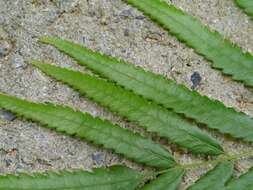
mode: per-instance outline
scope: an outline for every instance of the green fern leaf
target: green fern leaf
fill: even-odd
[[[231,162],[226,162],[218,165],[212,170],[202,177],[193,185],[186,190],[219,190],[223,187],[224,187],[226,183],[231,177],[233,173],[233,168],[234,164]]]
[[[182,169],[178,169],[174,168],[176,169],[171,169],[164,174],[163,174],[156,179],[147,184],[143,186],[140,190],[176,190],[180,184],[182,180],[182,178],[184,174],[184,170]]]
[[[95,169],[91,172],[83,171],[80,170],[71,172],[65,171],[58,173],[51,172],[43,174],[36,173],[32,175],[24,174],[17,176],[12,175],[0,176],[0,190],[44,190],[48,189],[53,190],[112,190],[134,190],[138,186],[142,179],[142,175],[138,172],[126,167],[120,166],[114,166],[107,169]]]
[[[128,119],[135,122],[149,131],[158,133],[160,136],[165,137],[177,144],[190,150],[194,153],[210,154],[215,155],[223,153],[222,146],[213,138],[176,114],[166,109],[135,94],[111,83],[101,79],[82,73],[75,71],[62,68],[47,64],[43,64],[34,60],[33,64],[48,75],[66,83],[78,90],[83,94],[104,106],[108,107],[111,110]]]
[[[219,189],[222,190],[252,190],[253,188],[253,168],[251,168],[248,172],[243,175],[238,178],[240,179],[235,179],[230,181],[227,185],[226,187]]]
[[[228,134],[236,138],[240,138],[253,143],[253,119],[246,115],[247,114],[239,113],[231,108],[226,108],[223,103],[209,99],[205,96],[202,96],[195,91],[191,91],[184,86],[176,84],[174,81],[166,79],[153,73],[145,71],[141,68],[120,60],[100,54],[100,53],[92,51],[79,45],[61,39],[44,37],[39,41],[52,45],[71,56],[81,64],[94,71],[100,75],[109,79],[124,87],[129,90],[132,90],[133,92],[164,106],[169,109],[173,109],[177,113],[182,113],[187,117],[195,120],[200,123],[206,124],[210,128],[216,129],[225,134]]]
[[[251,16],[252,20],[253,18],[253,1],[251,0],[235,0],[235,1],[239,7],[241,7],[244,11],[244,12],[250,16]]]
[[[106,148],[114,150],[115,152],[123,155],[137,162],[151,166],[162,168],[166,168],[174,166],[176,164],[171,154],[164,149],[159,145],[152,142],[151,140],[144,138],[137,134],[135,134],[128,130],[112,124],[108,121],[105,121],[98,118],[95,118],[88,114],[72,110],[71,108],[49,104],[42,104],[29,102],[13,97],[0,94],[0,107],[18,114],[28,119],[42,123],[47,127],[70,135],[74,135],[82,139],[84,139],[95,144],[104,146]]]
[[[212,67],[217,69],[221,69],[223,73],[231,75],[234,80],[242,81],[249,86],[253,86],[253,56],[248,53],[244,53],[240,48],[224,38],[222,35],[217,32],[213,32],[211,31],[197,19],[190,15],[165,2],[158,0],[124,0],[142,11],[153,20],[160,24],[164,28],[177,37],[180,41],[185,42],[185,44],[192,48],[199,54],[204,56],[208,60],[212,61]]]

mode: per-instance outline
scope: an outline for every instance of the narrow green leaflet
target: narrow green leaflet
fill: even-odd
[[[248,14],[253,20],[253,1],[251,0],[235,0],[235,2],[236,2],[238,6],[242,8],[246,14]]]
[[[233,162],[226,162],[218,165],[212,170],[210,171],[198,180],[194,185],[190,186],[187,190],[219,190],[223,187],[224,187],[226,183],[231,177],[233,173],[233,166],[234,166]]]
[[[229,184],[225,187],[220,189],[221,190],[252,190],[253,188],[253,168],[251,168],[248,172],[243,175],[238,178],[240,179],[235,179],[228,183]]]
[[[78,90],[83,94],[104,106],[108,108],[112,111],[136,123],[145,128],[149,131],[158,133],[162,137],[166,137],[171,141],[197,154],[208,154],[213,155],[222,154],[223,152],[222,148],[215,138],[213,138],[203,131],[202,131],[175,113],[164,108],[137,95],[118,86],[113,83],[79,72],[62,68],[47,64],[43,64],[34,60],[33,64],[50,76],[67,84]]]
[[[112,124],[108,121],[102,120],[98,118],[95,118],[88,114],[77,111],[75,111],[68,107],[59,106],[59,105],[35,103],[29,102],[2,94],[0,94],[0,107],[18,114],[28,119],[42,123],[44,126],[69,135],[73,135],[86,140],[94,144],[101,145],[106,148],[114,150],[115,152],[123,155],[128,158],[140,163],[160,168],[166,168],[174,166],[176,164],[171,154],[164,149],[159,145],[137,134],[135,134],[128,130]]]
[[[223,103],[209,99],[205,96],[202,96],[195,91],[191,91],[184,86],[176,84],[174,81],[166,79],[159,75],[145,71],[141,68],[120,60],[97,53],[81,46],[61,39],[44,37],[41,41],[52,45],[56,47],[60,50],[68,54],[76,60],[77,60],[79,64],[83,65],[94,71],[102,76],[107,78],[128,89],[133,91],[133,92],[164,106],[169,109],[173,109],[177,113],[182,113],[187,117],[195,120],[200,123],[206,124],[210,128],[216,129],[222,133],[228,134],[236,138],[240,138],[253,143],[253,119],[246,115],[247,114],[240,113],[231,108],[226,108]]]
[[[156,179],[147,184],[143,186],[140,190],[176,190],[180,184],[182,180],[182,178],[184,174],[184,170],[182,169],[170,169],[169,171],[164,174],[163,174]]]
[[[57,173],[51,172],[43,174],[36,174],[36,173],[32,175],[24,174],[17,176],[12,175],[0,176],[0,190],[134,190],[138,186],[142,179],[142,175],[138,172],[126,167],[122,166],[114,166],[107,169],[95,169],[91,172],[83,171],[80,170],[71,172],[65,171]]]
[[[253,56],[248,53],[244,53],[240,48],[224,38],[222,35],[217,32],[214,32],[210,30],[197,19],[192,16],[169,4],[163,1],[157,0],[124,0],[128,3],[132,5],[140,10],[145,14],[158,23],[165,29],[176,36],[179,40],[183,42],[190,47],[191,47],[199,54],[204,56],[208,60],[212,61],[212,67],[217,69],[221,69],[223,73],[231,75],[234,80],[242,81],[249,86],[253,86]]]

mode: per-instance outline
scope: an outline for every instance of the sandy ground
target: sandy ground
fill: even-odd
[[[138,11],[119,0],[0,0],[0,91],[9,94],[32,101],[44,102],[48,101],[60,104],[68,105],[101,117],[110,119],[124,127],[135,127],[85,98],[81,97],[71,89],[49,78],[30,65],[26,64],[25,60],[37,59],[63,66],[85,71],[85,69],[78,66],[69,58],[51,47],[37,43],[38,37],[43,35],[56,36],[74,41],[109,55],[116,56],[152,71],[163,75],[196,90],[202,94],[220,100],[226,104],[253,116],[253,98],[252,89],[246,88],[240,83],[232,81],[230,77],[222,75],[219,71],[211,69],[208,62],[178,41],[172,36],[145,17]],[[80,140],[65,136],[41,127],[37,124],[16,118],[15,115],[1,111],[0,116],[0,174],[26,172],[35,172],[56,169],[91,168],[123,163],[135,168],[140,168],[135,164],[108,151],[103,150]],[[233,0],[170,0],[171,3],[200,18],[202,22],[221,33],[232,41],[238,44],[246,51],[253,53],[253,22],[238,8],[234,5]],[[227,152],[242,152],[253,148],[244,143],[229,139],[212,131],[214,136],[220,139]],[[173,148],[173,155],[182,162],[191,162],[203,159],[186,153],[179,154],[177,148]],[[182,188],[196,180],[206,169],[200,169],[188,172],[184,180]],[[238,162],[235,169],[240,173],[253,165],[253,159],[248,159]]]

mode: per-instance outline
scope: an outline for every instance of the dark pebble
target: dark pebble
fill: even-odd
[[[5,161],[7,167],[8,167],[12,164],[12,160],[8,159],[6,160]]]
[[[131,9],[128,9],[121,11],[122,12],[118,15],[121,17],[127,17],[125,18],[133,17],[133,14]]]
[[[134,18],[140,20],[146,19],[145,18],[145,16],[141,15],[139,15]]]
[[[0,110],[0,118],[5,119],[9,121],[11,121],[15,120],[17,116],[14,114],[8,111],[4,110]]]
[[[125,29],[124,32],[124,36],[129,36],[129,29]]]
[[[0,41],[0,57],[4,57],[8,55],[10,51],[11,47],[9,43],[5,41]]]
[[[192,84],[191,88],[194,89],[199,85],[202,79],[202,78],[198,72],[194,72],[191,76],[191,80]]]
[[[93,160],[95,164],[99,165],[102,164],[103,160],[103,157],[101,153],[93,153],[92,156],[92,160]]]

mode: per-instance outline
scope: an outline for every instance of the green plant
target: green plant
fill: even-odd
[[[146,139],[129,131],[113,125],[107,121],[103,121],[86,114],[73,110],[69,108],[50,104],[45,104],[33,103],[2,94],[0,94],[0,107],[8,110],[28,119],[42,123],[46,127],[85,139],[95,144],[99,144],[112,149],[140,163],[144,163],[148,165],[160,168],[170,167],[170,169],[164,169],[157,172],[144,173],[138,182],[140,183],[150,177],[158,176],[159,177],[141,188],[150,190],[158,188],[162,190],[167,188],[176,189],[181,180],[185,170],[219,164],[216,168],[209,172],[192,186],[190,188],[194,190],[206,186],[207,190],[211,188],[217,187],[217,190],[224,186],[231,177],[233,170],[233,163],[228,161],[239,160],[245,157],[253,156],[253,152],[249,152],[232,155],[223,155],[217,159],[205,162],[184,165],[176,164],[170,154],[157,145]],[[68,78],[68,81],[74,81],[73,85],[79,82],[83,85],[88,83],[93,86],[97,85],[99,81],[106,81],[97,79],[91,76],[86,76],[81,73],[50,65],[37,62],[32,63],[48,74],[53,75],[58,77],[62,76],[61,80]],[[238,179],[228,183],[227,188],[233,188],[243,184],[252,185],[250,178],[253,170],[250,171]],[[21,174],[20,178],[16,178],[11,176],[3,177],[2,178],[7,184],[12,183],[17,186],[16,181],[18,179],[23,183],[26,183],[26,179]],[[92,81],[83,81],[87,77],[96,81],[95,83],[89,83]],[[61,185],[61,179],[66,175],[61,175],[58,180]],[[112,87],[110,84],[108,89],[103,91],[110,91]],[[36,181],[37,178],[27,177],[30,179]],[[128,182],[136,184],[136,181],[132,182],[132,178]],[[122,89],[121,93],[129,92]],[[160,131],[162,132],[167,129],[164,128]],[[105,88],[108,85],[101,85]],[[67,179],[66,186],[69,183]],[[47,179],[49,175],[45,175]],[[37,180],[41,180],[39,176]],[[208,181],[213,183],[206,183]],[[185,138],[183,136],[179,138]],[[29,189],[28,187],[23,189]],[[131,102],[130,98],[128,101]]]
[[[155,74],[144,70],[131,64],[118,59],[103,55],[97,52],[94,52],[77,44],[71,43],[71,42],[55,38],[42,37],[39,41],[54,46],[58,49],[74,58],[78,64],[85,66],[101,76],[106,78],[120,85],[133,92],[164,106],[165,108],[172,109],[177,113],[183,114],[187,117],[195,120],[200,123],[206,124],[208,128],[217,129],[220,133],[228,134],[236,138],[241,138],[246,141],[253,142],[253,119],[243,113],[239,113],[232,108],[225,107],[224,104],[216,100],[212,100],[205,96],[202,96],[195,91],[190,90],[184,86],[176,84],[174,81],[166,79],[161,76]],[[69,83],[77,88],[84,88],[83,85],[74,84],[65,80],[72,80],[68,77],[60,76],[52,73],[51,69],[46,69],[44,65],[41,69],[52,76],[54,76],[58,79]]]
[[[148,139],[144,138],[137,134],[134,134],[128,130],[114,125],[107,121],[92,117],[91,115],[77,111],[75,111],[68,107],[59,106],[51,104],[38,104],[29,102],[12,97],[0,94],[0,107],[14,112],[23,117],[39,122],[48,128],[55,129],[56,131],[63,132],[66,134],[76,136],[98,145],[114,150],[115,152],[126,156],[131,159],[143,164],[161,168],[166,168],[176,165],[170,153],[158,145],[155,144]]]
[[[233,173],[233,169],[234,165],[233,162],[224,162],[224,163],[217,165],[214,170],[209,171],[206,175],[201,178],[193,185],[188,188],[188,190],[201,190],[208,189],[212,188],[214,190],[219,189],[225,186],[225,185],[231,177]]]
[[[239,47],[232,43],[217,32],[214,32],[210,30],[198,20],[192,16],[182,11],[174,6],[162,1],[158,0],[124,0],[128,3],[134,6],[140,10],[146,15],[150,18],[155,21],[172,34],[174,34],[179,40],[183,42],[187,45],[195,50],[199,54],[204,56],[208,60],[212,62],[212,67],[218,69],[222,70],[223,73],[231,76],[234,80],[241,81],[245,84],[252,87],[253,85],[253,56],[249,53],[244,53]]]
[[[115,166],[105,169],[95,169],[91,172],[86,172],[81,170],[69,172],[67,171],[63,171],[59,173],[50,172],[45,174],[34,174],[30,176],[26,174],[21,174],[18,176],[9,175],[5,176],[0,176],[0,190],[44,190],[48,189],[57,190],[110,190],[133,190],[137,187],[140,182],[142,178],[142,174],[126,167],[120,166]]]
[[[210,128],[217,129],[220,133],[229,134],[236,138],[241,138],[248,142],[253,142],[252,119],[244,113],[240,113],[231,108],[227,108],[220,102],[212,100],[171,81],[125,62],[97,53],[73,43],[55,38],[43,37],[40,41],[54,46],[71,56],[81,65],[85,66],[102,77],[103,79],[90,75],[35,61],[31,63],[48,75],[71,86],[82,94],[99,103],[115,113],[135,123],[151,132],[156,132],[158,136],[164,137],[195,154],[216,155],[215,159],[197,163],[181,164],[162,146],[143,136],[113,124],[108,121],[93,117],[89,114],[74,110],[68,107],[58,105],[37,103],[30,102],[0,93],[0,107],[15,113],[20,116],[40,123],[45,127],[76,137],[112,150],[138,163],[157,168],[150,172],[138,172],[123,166],[114,166],[107,169],[96,169],[92,172],[79,171],[38,174],[29,175],[23,174],[16,176],[10,175],[0,176],[0,190],[26,190],[65,189],[78,190],[82,189],[97,190],[133,190],[137,188],[141,190],[176,190],[181,182],[186,170],[211,166],[216,166],[186,190],[253,190],[253,168],[238,178],[233,177],[234,169],[234,161],[253,156],[253,152],[244,152],[236,154],[226,153],[216,139],[197,127],[193,122],[184,117],[193,119],[197,122],[206,124]],[[151,0],[141,1],[129,0],[127,1],[152,14],[152,18],[158,18],[159,22],[168,16],[167,12],[173,16],[178,15],[180,19],[184,19],[195,22],[200,27],[199,23],[184,13],[157,0]],[[228,41],[227,47],[221,50],[238,53],[239,49],[232,50]],[[210,32],[205,28],[208,36],[217,35],[214,39],[221,43],[218,34]],[[238,67],[232,64],[233,76],[240,76],[234,69]],[[239,54],[239,59],[245,58],[246,54]],[[166,14],[161,14],[160,10],[167,10]],[[236,57],[224,61],[230,61]]]
[[[251,0],[235,0],[236,4],[243,9],[244,12],[247,13],[253,20],[253,1]]]
[[[117,114],[126,118],[131,121],[136,123],[151,132],[156,132],[159,136],[167,138],[182,147],[189,149],[192,153],[199,154],[215,155],[222,154],[223,150],[219,142],[206,133],[174,113],[133,93],[111,83],[93,76],[79,72],[54,66],[49,64],[44,64],[33,60],[33,64],[44,72],[60,81],[62,81],[74,88],[86,96],[108,108]]]
[[[146,185],[139,189],[142,190],[153,190],[157,189],[162,190],[173,190],[177,189],[177,188],[181,182],[184,174],[185,173],[183,169],[179,168],[174,168],[169,170],[165,173],[164,173],[157,178],[157,179],[152,181]]]

